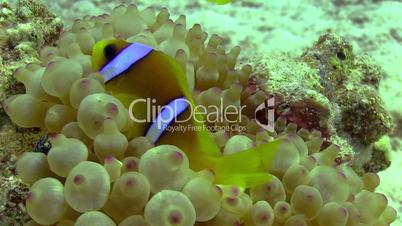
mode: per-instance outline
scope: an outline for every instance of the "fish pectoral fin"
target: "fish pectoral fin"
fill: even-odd
[[[270,168],[275,158],[276,154],[279,149],[280,144],[282,143],[282,139],[278,139],[264,144],[261,144],[255,147],[242,151],[233,154],[222,156],[217,159],[216,171],[221,172],[243,173],[263,171],[267,172]]]
[[[278,139],[268,143],[259,145],[256,147],[252,148],[232,154],[216,158],[214,169],[216,176],[217,183],[231,183],[236,185],[249,187],[265,183],[270,178],[270,174],[268,172],[275,158],[277,152],[282,141],[282,139]]]
[[[268,173],[264,172],[256,172],[252,173],[238,173],[224,174],[216,175],[214,183],[222,185],[236,185],[240,187],[247,188],[254,187],[268,182],[272,177],[272,175]]]

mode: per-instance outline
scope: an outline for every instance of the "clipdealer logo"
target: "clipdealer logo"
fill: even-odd
[[[137,123],[152,123],[157,122],[156,125],[158,129],[167,130],[169,125],[173,122],[181,124],[192,119],[201,125],[210,124],[218,124],[227,123],[231,125],[242,123],[242,111],[247,106],[225,105],[222,98],[218,106],[214,105],[205,106],[199,105],[193,106],[186,98],[178,98],[165,105],[158,105],[156,100],[151,98],[139,99],[133,100],[131,103],[128,110],[130,119]],[[274,130],[274,110],[275,98],[271,98],[266,100],[256,107],[254,114],[255,114],[256,122],[260,127],[268,131],[273,132]],[[139,108],[145,108],[145,114],[140,114],[135,110]],[[190,111],[186,114],[182,115],[185,111]],[[204,129],[209,127],[203,126]],[[178,130],[173,128],[170,130]]]
[[[157,128],[164,130],[172,123],[183,123],[192,120],[199,125],[208,124],[238,124],[242,122],[241,112],[246,106],[229,105],[225,105],[223,99],[221,98],[219,105],[210,105],[206,106],[202,105],[193,105],[187,99],[183,98],[177,98],[164,105],[158,105],[156,100],[151,98],[137,99],[131,102],[128,110],[130,119],[137,123],[156,123]],[[145,114],[138,113],[137,109],[145,109]]]
[[[262,128],[270,132],[274,132],[275,112],[275,108],[274,110],[275,104],[275,98],[269,98],[271,99],[266,99],[264,102],[257,106],[255,113],[256,123]]]

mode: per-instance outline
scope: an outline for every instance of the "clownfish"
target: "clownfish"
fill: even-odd
[[[167,131],[168,126],[181,125],[188,128],[203,128],[203,116],[196,112],[195,104],[190,91],[185,73],[180,64],[173,58],[162,52],[140,43],[129,43],[123,40],[101,40],[94,45],[92,55],[92,64],[93,70],[99,72],[104,78],[106,91],[120,100],[129,110],[132,115],[146,119],[148,109],[144,99],[152,99],[152,105],[165,106],[151,121],[142,122],[134,121],[126,135],[129,139],[144,135],[156,145],[163,144],[175,145],[184,151],[189,159],[191,169],[196,171],[211,169],[215,176],[215,183],[220,184],[237,185],[243,187],[249,187],[259,185],[268,181],[271,175],[267,171],[273,160],[281,142],[279,139],[247,150],[229,155],[223,156],[209,131],[205,129],[197,129],[184,131]],[[169,111],[165,109],[175,109]]]

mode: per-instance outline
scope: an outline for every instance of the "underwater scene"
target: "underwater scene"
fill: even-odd
[[[95,0],[0,0],[0,226],[344,226],[402,226],[402,2],[381,0],[133,0],[116,1]]]

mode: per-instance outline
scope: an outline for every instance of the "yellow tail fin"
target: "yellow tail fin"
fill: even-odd
[[[243,187],[250,187],[263,184],[269,180],[271,175],[267,172],[274,160],[276,154],[283,139],[277,139],[265,144],[261,144],[256,147],[229,155],[220,157],[218,158],[214,167],[214,171],[216,175],[215,182],[218,184],[228,184],[237,185]]]

